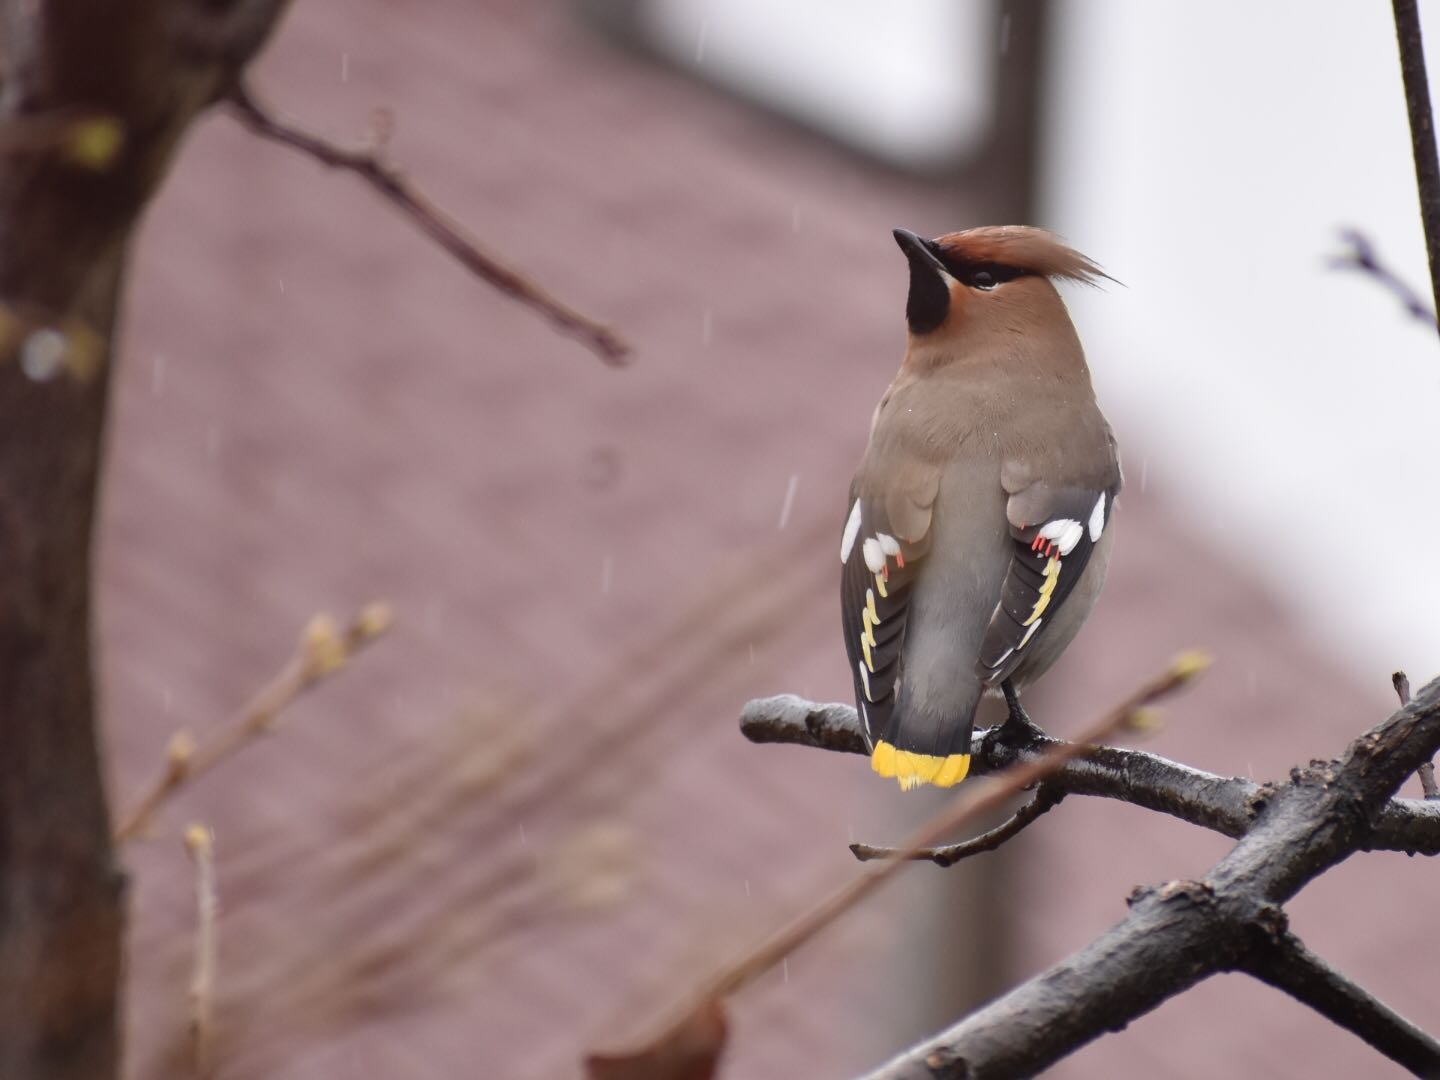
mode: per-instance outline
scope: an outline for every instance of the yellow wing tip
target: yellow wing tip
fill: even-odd
[[[872,769],[881,776],[896,779],[902,790],[908,791],[925,784],[941,787],[951,787],[961,782],[969,774],[970,754],[954,754],[946,756],[930,755],[896,749],[893,745],[880,740],[874,747],[871,757]]]

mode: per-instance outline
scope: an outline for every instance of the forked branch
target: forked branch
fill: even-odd
[[[1128,917],[1070,957],[874,1072],[868,1080],[1031,1076],[1107,1032],[1120,1029],[1169,998],[1221,971],[1246,971],[1290,993],[1418,1075],[1440,1077],[1440,1044],[1304,949],[1289,933],[1282,904],[1312,880],[1365,846],[1373,822],[1401,783],[1440,746],[1440,679],[1389,718],[1352,742],[1340,758],[1295,769],[1287,784],[1267,787],[1252,824],[1234,848],[1200,880],[1173,882],[1135,892]]]
[[[1410,316],[1434,329],[1437,325],[1436,312],[1413,288],[1381,259],[1372,241],[1358,230],[1349,229],[1340,233],[1347,250],[1330,259],[1332,268],[1356,270],[1370,277],[1395,297]]]

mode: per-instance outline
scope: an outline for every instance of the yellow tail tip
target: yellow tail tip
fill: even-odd
[[[969,774],[970,754],[930,755],[897,749],[886,741],[876,743],[871,756],[872,769],[879,775],[896,779],[902,790],[908,791],[925,784],[941,787],[951,787],[961,782]]]

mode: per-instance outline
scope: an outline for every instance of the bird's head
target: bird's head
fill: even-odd
[[[906,312],[910,333],[918,339],[943,331],[960,331],[967,325],[1004,323],[1017,328],[1027,314],[1040,318],[1060,302],[1050,281],[1059,277],[1094,285],[1100,278],[1110,278],[1096,264],[1045,230],[1026,226],[991,226],[950,233],[930,241],[904,229],[894,229],[894,237],[909,261],[910,281]]]

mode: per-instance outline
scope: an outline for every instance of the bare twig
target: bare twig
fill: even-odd
[[[1003,805],[1006,801],[1087,750],[1090,744],[1110,737],[1122,729],[1147,727],[1153,721],[1152,703],[1182,687],[1209,664],[1208,658],[1198,653],[1188,653],[1176,659],[1164,673],[1148,681],[1071,743],[1058,742],[1034,759],[1020,762],[1003,774],[972,781],[944,810],[920,829],[901,850],[903,856],[878,863],[826,897],[711,978],[704,987],[634,1051],[612,1055],[594,1055],[586,1062],[592,1076],[608,1078],[645,1075],[655,1080],[680,1074],[655,1070],[659,1048],[692,1041],[697,1022],[709,1022],[721,1002],[776,965],[884,884],[904,866],[909,853],[928,847],[953,830]],[[717,1056],[722,1046],[717,1043],[713,1049]],[[634,1071],[625,1071],[634,1062]]]
[[[1330,258],[1331,268],[1354,269],[1370,276],[1395,296],[1411,316],[1434,329],[1437,325],[1435,311],[1411,286],[1392,271],[1378,256],[1370,239],[1358,230],[1348,229],[1341,232],[1341,238],[1348,248],[1343,254]]]
[[[185,832],[186,848],[194,864],[197,913],[196,943],[189,992],[189,1009],[193,1067],[197,1077],[208,1077],[212,1071],[211,1049],[215,987],[218,964],[218,902],[213,853],[213,833],[208,827],[193,823]]]
[[[1236,839],[1245,834],[1274,793],[1274,786],[1242,777],[1223,777],[1187,766],[1148,752],[1114,747],[1097,747],[1064,764],[1046,783],[1066,794],[1107,798],[1159,812]],[[855,708],[847,704],[809,702],[792,694],[749,701],[740,717],[741,732],[753,742],[792,744],[854,754],[868,754]],[[1365,842],[1365,850],[1390,850],[1429,855],[1440,854],[1440,801],[1394,798],[1381,809]],[[975,732],[971,743],[972,773],[979,776],[1037,756],[1057,740],[1043,736],[1010,743],[1016,732],[1003,727]]]
[[[631,349],[613,330],[578,312],[487,252],[467,230],[420,191],[395,167],[382,158],[378,144],[356,149],[339,146],[276,116],[258,101],[240,84],[231,91],[228,101],[239,120],[255,134],[298,150],[328,167],[348,170],[363,179],[379,194],[410,218],[420,229],[461,263],[467,270],[506,295],[544,315],[556,329],[581,341],[608,365],[622,366]]]
[[[1416,0],[1393,0],[1393,10],[1410,127],[1421,213],[1430,269],[1434,310],[1440,309],[1440,157],[1437,152],[1420,22]]]
[[[1425,799],[1430,800],[1440,799],[1440,788],[1437,788],[1433,761],[1426,761],[1418,767],[1417,772]],[[1404,671],[1395,671],[1392,676],[1392,682],[1402,707],[1409,704],[1411,699],[1411,691],[1408,677]]]
[[[273,730],[280,712],[306,691],[341,668],[350,658],[388,629],[394,617],[387,605],[377,603],[366,606],[343,632],[329,615],[318,615],[307,625],[295,654],[211,740],[199,746],[187,731],[178,732],[168,744],[166,766],[143,797],[121,818],[113,833],[118,841],[131,840],[143,830],[160,806],[190,781],[214,768],[253,740]]]
[[[1038,786],[1032,798],[1003,823],[967,841],[942,847],[908,850],[852,843],[849,848],[859,861],[902,858],[921,861],[931,861],[945,868],[970,856],[995,850],[1059,803],[1065,794],[1045,781]]]
[[[1345,1028],[1419,1076],[1435,1076],[1435,1066],[1440,1057],[1440,1043],[1313,953],[1294,934],[1287,932],[1244,955],[1244,970],[1264,982],[1291,995],[1341,1027]]]

